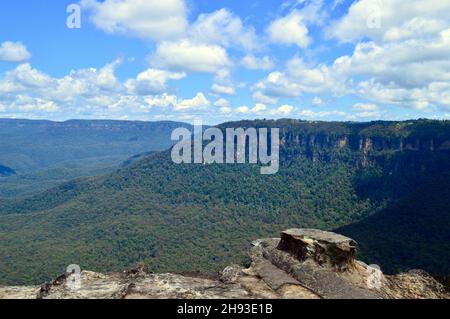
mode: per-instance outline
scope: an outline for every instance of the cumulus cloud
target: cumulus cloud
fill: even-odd
[[[162,95],[152,96],[146,97],[145,100],[146,105],[150,108],[157,107],[167,108],[168,107],[177,105],[178,101],[177,96],[173,95],[163,94]]]
[[[222,85],[215,83],[214,83],[211,89],[213,93],[221,95],[232,95],[236,94],[236,91],[234,87],[230,86]]]
[[[348,14],[334,24],[332,35],[342,41],[356,41],[364,37],[369,39],[356,43],[353,54],[340,57],[335,62],[333,66],[334,71],[348,78],[356,79],[354,87],[357,94],[378,103],[395,104],[418,109],[424,109],[433,105],[446,109],[450,109],[448,89],[450,82],[450,23],[445,12],[450,11],[450,3],[445,1],[436,1],[426,2],[415,0],[406,2],[397,0],[388,1],[382,0],[373,1],[363,0],[354,3],[350,8]],[[379,28],[369,28],[365,20],[372,10],[375,3],[378,7]]]
[[[254,90],[260,94],[259,97],[266,96],[273,98],[288,97],[298,97],[305,93],[318,93],[327,91],[340,92],[345,91],[345,83],[337,79],[338,74],[334,73],[332,69],[326,65],[308,66],[299,58],[293,58],[287,62],[284,72],[276,71],[271,73],[264,79],[256,83]]]
[[[252,96],[254,102],[263,104],[272,105],[276,104],[278,101],[278,99],[273,97],[270,97],[264,94],[263,92],[259,91],[255,91]]]
[[[232,113],[232,108],[228,107],[221,107],[220,110],[220,112],[224,114],[228,114]]]
[[[163,70],[155,69],[152,68],[140,73],[135,79],[129,79],[125,84],[130,94],[149,95],[163,93],[167,90],[167,82],[170,80],[180,80],[187,76],[186,74],[181,72],[171,72]]]
[[[241,65],[248,69],[253,70],[269,70],[274,68],[275,66],[275,62],[269,56],[265,56],[260,58],[256,57],[253,55],[247,55],[241,60]]]
[[[352,106],[352,109],[356,112],[356,116],[358,117],[365,118],[378,118],[381,116],[381,112],[379,106],[375,104],[369,103],[357,103]]]
[[[186,3],[182,0],[166,0],[162,1],[154,0],[107,0],[103,1],[91,0],[81,0],[82,8],[89,12],[90,18],[97,28],[109,33],[135,36],[146,39],[159,40],[165,40],[179,38],[185,35],[188,27]]]
[[[79,97],[93,97],[105,94],[109,95],[114,92],[122,90],[122,85],[115,75],[115,68],[121,63],[120,59],[99,69],[93,68],[74,70],[64,77],[59,79],[52,79],[53,85],[40,92],[59,101],[72,102]]]
[[[190,38],[201,43],[215,44],[225,47],[235,47],[242,48],[245,50],[252,50],[258,46],[255,30],[251,27],[246,27],[238,16],[226,9],[220,9],[220,10],[207,14],[200,14],[196,21],[191,25],[189,32]]]
[[[317,96],[315,96],[312,101],[312,105],[315,106],[320,106],[324,104],[323,100],[319,97]]]
[[[16,42],[6,41],[7,42],[3,42],[0,46],[0,61],[15,62],[22,62],[30,59],[31,55],[27,49],[25,45],[20,42]]]
[[[76,113],[80,108],[80,104],[85,104],[85,108],[96,106],[105,107],[106,104],[114,105],[116,96],[122,92],[123,86],[116,78],[114,72],[116,67],[121,61],[116,61],[98,70],[94,68],[74,70],[67,75],[61,78],[54,78],[34,68],[29,64],[21,64],[14,69],[5,73],[5,74],[0,80],[0,102],[8,104],[8,111],[18,111],[26,113],[38,111],[47,112],[55,112],[65,109]]]
[[[353,105],[353,109],[357,111],[378,111],[378,109],[379,109],[377,105],[368,103],[358,103]]]
[[[148,110],[157,107],[165,109],[170,107],[172,110],[177,111],[183,112],[191,110],[205,109],[209,107],[211,103],[206,97],[203,93],[199,92],[193,98],[189,99],[180,99],[175,95],[164,94],[144,97],[145,103],[146,105],[142,107]]]
[[[227,100],[223,98],[221,98],[217,100],[214,104],[214,106],[220,107],[222,108],[226,107],[229,108],[230,106],[230,102]]]
[[[46,88],[50,86],[55,83],[53,79],[49,76],[44,73],[32,68],[30,64],[26,63],[18,66],[14,69],[5,73],[5,75],[0,80],[0,94],[5,94],[20,93],[25,92],[30,89]]]
[[[437,31],[437,26],[444,24],[448,25],[448,13],[450,9],[450,2],[439,0],[431,0],[427,1],[417,0],[406,1],[398,0],[360,0],[353,3],[350,7],[347,15],[333,24],[329,31],[331,35],[342,41],[353,41],[367,37],[378,40],[385,38],[402,38],[406,35],[415,37],[421,34],[433,33]],[[420,23],[414,25],[413,21]],[[412,31],[416,28],[416,32]]]
[[[286,16],[278,18],[271,23],[267,30],[269,38],[269,40],[273,43],[288,45],[296,45],[301,48],[307,48],[311,40],[308,34],[308,29],[304,22],[304,17],[300,11],[294,9],[291,13]]]
[[[289,105],[283,105],[271,111],[271,114],[275,116],[288,116],[293,112],[295,108],[293,106]]]
[[[306,109],[300,110],[296,114],[302,118],[315,119],[329,118],[334,117],[334,118],[338,117],[342,119],[346,119],[347,120],[351,118],[347,113],[340,111],[333,110],[331,111],[319,111],[319,112],[311,110]]]
[[[183,111],[191,109],[202,108],[204,108],[210,106],[210,101],[206,98],[204,94],[200,92],[201,93],[197,93],[197,95],[191,99],[186,99],[181,101],[175,105],[175,110]]]
[[[236,90],[237,84],[231,79],[231,75],[230,70],[225,68],[217,71],[214,76],[214,82],[211,88],[212,93],[219,96],[224,95],[228,95],[228,96],[236,94]]]
[[[150,59],[151,63],[156,66],[165,69],[188,72],[195,72],[214,73],[221,69],[230,65],[231,64],[226,50],[221,47],[216,45],[202,44],[195,43],[188,40],[184,40],[176,42],[163,42],[158,45],[156,52]]]
[[[34,117],[44,114],[52,113],[56,116],[82,117],[117,118],[121,115],[130,115],[142,113],[148,113],[157,108],[180,112],[202,110],[207,112],[210,102],[202,92],[190,99],[184,99],[167,93],[167,82],[171,80],[179,80],[185,77],[184,73],[173,72],[155,69],[149,69],[140,73],[136,77],[123,82],[119,81],[115,74],[116,67],[122,62],[118,60],[99,69],[93,68],[73,70],[68,74],[60,78],[54,78],[34,68],[29,64],[22,64],[0,77],[0,98],[1,112],[11,114]]]
[[[59,108],[57,104],[53,101],[47,100],[42,98],[38,98],[32,97],[25,95],[18,95],[10,106],[10,108],[19,111],[27,112],[34,111],[41,111],[51,113],[57,111]]]
[[[301,58],[294,58],[288,61],[284,69],[274,71],[253,86],[254,94],[257,98],[285,98],[300,97],[303,93],[316,94],[328,92],[336,96],[355,95],[378,104],[398,105],[421,110],[434,106],[444,109],[450,109],[448,88],[450,87],[450,22],[445,14],[450,8],[450,2],[435,1],[431,4],[416,0],[408,2],[397,0],[388,1],[382,0],[361,0],[353,3],[345,16],[334,22],[329,30],[331,35],[341,41],[354,41],[354,48],[351,53],[337,58],[332,64],[319,63],[315,64],[305,63]],[[380,26],[374,26],[374,22],[380,22]],[[313,100],[313,105],[318,105],[317,100]],[[378,5],[378,9],[374,10],[374,3]],[[380,17],[373,17],[374,12]],[[298,10],[297,15],[303,15]]]
[[[255,49],[259,46],[254,28],[245,25],[239,16],[226,9],[222,9],[209,13],[200,14],[193,23],[189,24],[186,15],[186,6],[184,0],[155,1],[133,0],[107,0],[102,2],[95,0],[81,0],[83,7],[90,12],[93,23],[99,28],[109,33],[131,35],[156,41],[156,51],[150,56],[151,67],[189,73],[199,72],[204,73],[214,73],[223,68],[231,65],[226,48],[236,48],[248,51]]]
[[[258,103],[253,107],[251,108],[247,106],[243,106],[236,108],[236,112],[238,113],[245,114],[260,114],[267,109],[267,106],[263,104]]]

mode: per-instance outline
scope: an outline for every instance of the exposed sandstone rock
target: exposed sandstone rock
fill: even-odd
[[[275,299],[279,298],[302,299],[330,298],[335,299],[422,298],[450,298],[441,285],[426,273],[419,271],[413,271],[395,276],[385,276],[380,272],[377,277],[378,285],[373,286],[371,267],[353,258],[357,244],[352,239],[332,233],[309,229],[292,229],[281,233],[281,239],[263,239],[254,242],[250,254],[253,263],[248,269],[236,264],[226,268],[218,279],[196,276],[185,276],[177,274],[151,274],[140,268],[122,273],[102,274],[85,271],[81,273],[81,284],[75,290],[71,284],[75,274],[62,275],[52,282],[39,287],[0,287],[0,299],[32,299],[36,298],[49,299],[213,299]]]
[[[335,268],[339,271],[344,271],[353,266],[353,257],[356,251],[356,242],[353,240],[344,236],[329,232],[321,231],[313,229],[290,229],[281,233],[281,240],[278,246],[279,250],[285,251],[295,256],[298,260],[302,261],[311,258],[320,265],[326,264]]]

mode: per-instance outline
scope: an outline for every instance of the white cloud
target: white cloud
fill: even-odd
[[[378,105],[369,103],[357,103],[352,106],[352,108],[356,113],[357,111],[356,115],[357,117],[368,118],[379,118],[382,114]]]
[[[384,43],[368,42],[358,43],[352,55],[338,58],[333,65],[333,72],[349,79],[360,78],[359,82],[355,81],[354,87],[358,94],[375,102],[401,105],[418,109],[423,109],[431,105],[436,105],[443,108],[450,108],[446,90],[450,84],[450,27],[426,38],[414,38],[397,41],[388,41]]]
[[[333,10],[336,5],[331,6],[327,3],[327,6],[324,6],[324,2],[328,2],[329,1],[323,0],[286,0],[282,6],[282,9],[290,9],[288,10],[296,9],[302,14],[303,20],[306,24],[311,25],[317,25],[322,26],[329,17],[329,13],[330,9]]]
[[[229,107],[221,107],[220,110],[220,112],[224,114],[228,114],[232,113],[232,109]]]
[[[156,0],[106,0],[101,2],[94,0],[81,0],[82,8],[90,13],[90,18],[96,27],[108,33],[135,36],[146,39],[163,40],[179,38],[185,34],[188,27],[186,3],[182,0],[166,0],[162,1]]]
[[[269,40],[273,43],[283,44],[288,45],[296,45],[301,48],[307,48],[311,40],[308,35],[308,29],[304,22],[304,18],[300,11],[295,9],[288,15],[284,17],[280,17],[271,23],[267,30],[269,36]]]
[[[41,111],[51,113],[57,111],[59,108],[57,104],[53,101],[48,100],[40,98],[34,98],[27,95],[18,95],[10,106],[9,108],[12,109],[24,112],[37,111]]]
[[[257,104],[256,104],[254,108],[253,107],[252,112],[257,113],[264,111],[267,109],[267,106],[263,104],[259,103]]]
[[[22,62],[30,59],[31,55],[27,49],[25,45],[24,46],[21,42],[17,42],[5,41],[7,42],[3,42],[0,46],[0,61],[17,62]]]
[[[6,72],[3,78],[0,79],[0,93],[16,93],[25,92],[31,89],[47,88],[54,84],[54,80],[49,76],[33,68],[32,68],[30,64],[26,63],[17,66],[14,70]]]
[[[345,80],[335,78],[338,74],[328,66],[324,65],[320,65],[311,67],[306,65],[300,58],[293,58],[286,63],[286,67],[284,72],[276,71],[271,73],[263,80],[256,83],[253,90],[261,92],[262,96],[267,96],[272,98],[285,97],[298,97],[305,93],[318,93],[330,91],[341,94],[346,91],[346,85]]]
[[[241,60],[241,65],[248,69],[253,70],[269,70],[274,68],[275,67],[275,63],[269,56],[265,56],[260,58],[258,58],[252,55],[247,55]]]
[[[287,116],[291,114],[294,110],[294,107],[290,105],[283,105],[271,111],[271,114],[275,116]]]
[[[428,108],[431,105],[437,105],[444,109],[450,109],[450,83],[446,82],[434,82],[423,88],[403,88],[393,85],[383,85],[372,80],[371,80],[358,83],[357,92],[362,96],[373,101],[386,104],[395,104],[420,110]]]
[[[116,61],[98,70],[94,68],[87,69],[73,70],[67,75],[61,78],[54,78],[40,71],[35,69],[29,64],[21,64],[14,69],[5,73],[5,74],[0,80],[0,101],[9,105],[8,110],[12,112],[19,112],[29,114],[39,112],[56,112],[63,111],[72,112],[72,117],[80,111],[80,109],[88,110],[97,107],[106,108],[112,105],[118,105],[117,102],[123,90],[123,86],[117,79],[114,74],[116,66],[121,62]]]
[[[263,104],[272,105],[276,104],[278,101],[278,99],[273,97],[271,97],[264,95],[261,91],[257,91],[253,93],[252,97],[254,102]]]
[[[187,74],[180,72],[172,72],[163,70],[155,69],[149,69],[140,73],[135,79],[131,79],[126,82],[125,85],[131,94],[132,93],[142,95],[150,95],[155,94],[162,93],[167,90],[167,82],[170,80],[179,80],[184,78]]]
[[[236,93],[235,88],[231,86],[219,85],[221,84],[214,83],[212,87],[212,92],[221,95],[235,95]]]
[[[174,95],[164,94],[160,95],[148,96],[144,98],[145,104],[146,105],[141,107],[148,110],[150,110],[155,107],[165,108],[172,107],[176,111],[182,111],[182,112],[190,110],[202,109],[206,108],[210,106],[210,102],[203,93],[199,92],[196,96],[191,99],[180,99]]]
[[[315,106],[319,106],[323,105],[324,102],[323,101],[320,97],[316,96],[315,96],[312,101],[312,105]]]
[[[311,110],[305,109],[297,112],[300,117],[308,118],[310,119],[314,119],[332,117],[339,117],[344,119],[348,119],[350,118],[348,114],[344,112],[340,111],[332,110],[334,111],[322,111],[318,112]]]
[[[254,85],[253,90],[260,96],[272,98],[287,97],[298,97],[305,93],[315,94],[330,92],[336,96],[355,95],[375,103],[397,105],[421,110],[436,106],[442,109],[450,109],[448,88],[450,87],[450,21],[444,12],[449,12],[450,2],[435,1],[431,4],[426,4],[422,1],[407,2],[396,0],[388,1],[382,0],[376,1],[380,6],[380,28],[367,28],[367,18],[373,18],[373,0],[362,0],[353,3],[348,14],[331,26],[331,33],[338,39],[344,41],[355,41],[364,38],[363,42],[357,42],[352,53],[338,58],[330,65],[323,64],[309,65],[299,58],[295,58],[288,61],[284,70],[276,70]]]
[[[163,42],[158,45],[156,52],[151,58],[151,63],[157,67],[171,70],[189,72],[197,72],[214,73],[222,68],[227,67],[231,64],[229,60],[228,55],[225,49],[216,45],[199,44],[186,40],[175,42]]]
[[[450,28],[439,33],[433,38],[425,40],[410,40],[402,42],[387,43],[380,45],[373,42],[358,43],[352,56],[344,56],[336,60],[335,65],[336,70],[347,73],[349,75],[362,75],[370,77],[381,83],[392,83],[404,87],[419,87],[435,81],[450,81]]]
[[[386,32],[383,37],[383,41],[395,41],[411,39],[419,37],[423,38],[434,35],[438,33],[446,27],[446,22],[442,20],[429,20],[419,17],[415,17],[410,20],[405,22],[402,26],[394,26],[388,30]]]
[[[238,113],[245,114],[251,114],[249,113],[255,114],[259,114],[266,110],[267,108],[267,106],[263,104],[257,104],[252,108],[247,107],[249,106],[242,106],[235,109],[237,110],[234,110]]]
[[[55,99],[61,101],[72,102],[79,97],[91,97],[121,90],[122,85],[115,76],[115,68],[122,62],[118,60],[105,66],[98,70],[95,68],[73,70],[66,76],[60,79],[51,79],[54,83],[52,88],[48,87],[42,92]]]
[[[179,111],[182,111],[192,109],[208,107],[210,105],[210,101],[206,98],[204,94],[200,92],[195,97],[191,99],[186,99],[181,101],[175,105],[175,109]]]
[[[352,108],[357,111],[378,111],[379,109],[377,105],[376,104],[360,103],[356,103],[358,104],[354,104]]]
[[[211,89],[214,94],[219,95],[235,95],[236,93],[236,85],[231,78],[230,70],[226,68],[222,69],[221,69],[216,72],[214,78],[214,82]]]
[[[43,114],[52,113],[58,116],[101,118],[116,118],[136,114],[146,114],[159,112],[169,108],[173,111],[185,112],[189,110],[207,112],[210,102],[202,92],[190,99],[185,99],[163,92],[157,94],[151,93],[164,89],[167,81],[182,79],[186,74],[153,69],[149,69],[139,74],[135,78],[122,83],[115,77],[115,69],[122,61],[116,61],[98,69],[93,68],[74,70],[62,78],[53,78],[33,68],[28,64],[23,64],[8,72],[0,80],[0,98],[1,112],[28,117],[38,117]],[[225,103],[221,103],[222,107],[226,107]],[[154,111],[158,106],[160,110]]]
[[[175,95],[161,94],[163,95],[154,96],[150,96],[145,98],[145,102],[150,108],[157,107],[167,108],[168,107],[177,105],[178,101],[177,97]]]
[[[436,25],[444,23],[448,26],[448,12],[450,12],[450,2],[439,0],[412,0],[408,1],[400,0],[360,0],[353,3],[349,9],[348,14],[332,25],[329,31],[330,34],[342,41],[354,41],[365,37],[369,37],[375,40],[381,40],[385,38],[397,39],[406,36],[425,34],[429,32],[436,33]],[[415,26],[410,22],[414,20],[420,24]],[[411,27],[417,31],[411,34]]]
[[[227,107],[228,109],[230,106],[230,102],[227,100],[223,98],[221,98],[217,100],[214,104],[214,106],[220,107],[223,108]]]
[[[235,47],[242,48],[246,50],[252,50],[258,46],[255,31],[252,27],[246,27],[240,18],[228,10],[226,9],[221,9],[209,14],[200,14],[197,19],[190,28],[189,32],[190,38],[198,42],[208,44],[214,44],[226,47]]]
[[[238,113],[242,113],[243,114],[248,113],[250,112],[250,108],[246,106],[243,106],[236,108],[236,112]]]

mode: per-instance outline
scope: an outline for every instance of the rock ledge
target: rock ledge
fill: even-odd
[[[121,273],[101,274],[87,271],[81,272],[80,285],[75,288],[72,284],[75,274],[66,274],[60,276],[51,283],[33,287],[0,287],[0,299],[164,299],[277,299],[281,298],[300,299],[414,299],[422,298],[433,299],[450,299],[449,295],[439,283],[423,271],[414,271],[394,276],[383,275],[379,270],[354,259],[357,243],[351,239],[337,234],[311,229],[292,229],[281,232],[281,239],[263,239],[255,241],[249,253],[252,260],[251,266],[247,268],[237,265],[228,266],[222,273],[220,279],[174,274],[155,274],[147,272],[142,268]]]

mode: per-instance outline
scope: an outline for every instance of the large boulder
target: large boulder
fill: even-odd
[[[289,253],[295,257],[300,261],[304,261],[311,258],[320,265],[331,267],[338,271],[345,271],[354,266],[354,255],[356,251],[357,243],[352,239],[338,234],[314,229],[291,229],[282,232],[278,249]]]

